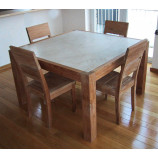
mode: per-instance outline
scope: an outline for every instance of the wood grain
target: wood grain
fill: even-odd
[[[128,48],[127,49],[124,59],[124,63],[122,64],[121,65],[121,69],[120,73],[115,71],[113,71],[108,74],[102,78],[98,80],[96,85],[97,89],[98,90],[102,92],[107,95],[108,94],[115,96],[115,103],[116,119],[116,123],[119,124],[120,122],[120,96],[129,88],[131,88],[131,96],[132,110],[136,109],[135,108],[135,102],[136,84],[137,76],[141,61],[148,44],[148,42],[147,40],[143,40],[138,43]],[[128,76],[131,75],[133,76]]]
[[[149,46],[149,40],[146,46],[146,50],[144,52],[140,65],[137,78],[137,86],[136,90],[137,94],[143,94],[145,90],[146,77],[147,67],[148,54]]]
[[[93,73],[91,74],[82,74],[81,78],[82,96],[82,101],[83,119],[83,125],[84,135],[84,139],[90,141],[94,141],[95,137],[96,139],[97,133],[96,116],[96,81],[95,74]]]
[[[47,38],[49,38],[51,34],[50,35],[50,31],[49,28],[48,23],[44,23],[42,24],[36,25],[29,27],[26,28],[27,33],[29,38],[30,43],[34,43],[34,40],[47,36]]]
[[[158,69],[154,68],[151,67],[150,70],[151,72],[158,73]]]
[[[19,103],[27,112],[30,119],[32,115],[32,110],[31,99],[30,94],[33,93],[37,95],[43,99],[46,103],[45,107],[47,112],[47,122],[46,124],[48,128],[52,127],[52,115],[51,100],[55,98],[64,93],[73,89],[72,97],[75,97],[75,81],[65,78],[54,73],[50,72],[43,74],[43,70],[42,70],[34,53],[34,52],[29,51],[18,47],[10,46],[10,50],[9,50],[12,66],[14,77],[14,79],[16,86]],[[76,106],[77,105],[72,105],[74,110]],[[73,103],[75,104],[75,98],[73,98]],[[25,107],[24,104],[23,99],[25,99]],[[28,78],[32,79],[30,82]]]
[[[104,34],[109,33],[120,35],[126,37],[127,37],[128,27],[129,23],[125,22],[121,22],[115,21],[106,20],[105,23],[105,25]]]
[[[80,31],[72,31],[72,32],[52,38],[35,43],[31,45],[23,46],[22,48],[33,51],[35,51],[40,63],[42,68],[48,71],[51,71],[74,80],[80,81],[83,87],[87,87],[87,89],[83,90],[83,95],[82,99],[83,107],[83,119],[85,122],[83,120],[83,131],[84,139],[90,141],[94,141],[96,136],[96,118],[95,120],[96,114],[96,100],[94,94],[96,80],[97,80],[113,70],[123,62],[126,49],[131,46],[139,42],[140,40],[128,38],[107,35],[88,32]],[[145,82],[139,84],[140,91],[142,86],[146,87],[145,86]],[[142,66],[141,73],[145,73],[144,70],[145,62]],[[83,81],[83,75],[85,78],[86,82]],[[140,92],[144,93],[144,89]],[[115,47],[111,46],[115,44]],[[94,120],[93,116],[94,114]]]
[[[131,107],[130,90],[124,93],[120,101],[120,109],[121,117],[119,126],[115,124],[115,120],[114,97],[109,96],[106,102],[103,95],[97,91],[97,136],[96,140],[90,143],[82,139],[82,114],[81,89],[78,85],[76,91],[77,107],[75,115],[71,112],[72,104],[70,93],[66,93],[63,95],[58,97],[52,105],[53,111],[53,129],[47,129],[41,119],[45,119],[45,114],[41,106],[40,100],[36,95],[31,95],[33,107],[33,119],[29,121],[24,111],[19,108],[14,81],[13,75],[11,70],[0,73],[0,148],[7,149],[37,149],[41,148],[56,149],[94,149],[151,149],[158,148],[158,139],[157,137],[158,131],[157,127],[158,123],[158,108],[157,104],[158,98],[158,75],[150,72],[151,65],[149,63],[147,74],[145,94],[143,95],[136,95],[136,105],[135,112],[131,114]]]
[[[8,64],[0,67],[0,72],[5,71],[6,71],[6,70],[11,68],[11,64]]]

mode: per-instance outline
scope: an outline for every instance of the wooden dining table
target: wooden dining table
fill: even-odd
[[[33,44],[29,44],[21,47],[21,48],[29,50],[35,53],[42,68],[48,71],[50,71],[71,79],[81,82],[82,96],[83,129],[83,133],[84,139],[88,141],[92,141],[96,139],[97,133],[96,95],[96,81],[98,80],[119,66],[124,62],[124,56],[127,48],[139,42],[141,40],[118,36],[96,33],[81,31],[73,31],[61,35],[37,42]],[[25,89],[18,74],[18,69],[15,62],[13,58],[11,57],[12,68],[16,87],[19,104],[23,109],[26,109],[26,104]],[[146,75],[148,52],[148,45],[144,53],[139,70],[137,81],[137,94],[143,94],[145,89]]]

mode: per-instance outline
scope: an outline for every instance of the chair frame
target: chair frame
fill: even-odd
[[[60,95],[70,90],[71,90],[73,107],[72,108],[73,112],[74,111],[76,110],[75,91],[75,83],[71,85],[73,86],[67,87],[60,92],[56,92],[58,93],[52,97],[49,90],[43,71],[34,53],[34,52],[23,49],[18,47],[10,46],[10,48],[9,52],[16,64],[18,71],[21,76],[24,87],[26,91],[26,97],[27,101],[28,109],[26,109],[30,119],[32,115],[32,111],[31,102],[30,93],[34,93],[46,101],[47,120],[47,124],[46,122],[47,127],[52,127],[52,117],[51,100]],[[43,93],[43,95],[39,94],[39,92],[35,90],[36,91],[32,90],[32,89],[29,85],[28,77],[34,80],[39,82],[41,85]]]
[[[128,27],[129,23],[125,22],[121,22],[115,21],[106,20],[105,23],[105,25],[104,34],[109,33],[120,35],[126,37],[127,37]]]
[[[48,36],[49,39],[51,36],[51,35],[48,23],[44,23],[42,24],[36,25],[29,27],[26,28],[27,33],[29,38],[30,43],[35,43],[34,40],[47,36]],[[39,39],[38,41],[40,41]]]
[[[120,124],[120,97],[124,92],[128,90],[128,88],[131,88],[131,95],[132,111],[136,110],[135,109],[136,101],[136,91],[137,77],[141,61],[142,58],[145,51],[146,51],[149,44],[148,40],[145,39],[134,45],[128,48],[125,55],[124,59],[125,61],[121,66],[121,71],[120,71],[118,80],[117,85],[115,92],[115,94],[110,91],[107,91],[103,92],[105,95],[105,99],[107,99],[107,94],[109,94],[115,96],[115,104],[116,122],[118,124]],[[131,84],[122,86],[123,85],[123,81],[128,75],[132,74],[132,78],[134,82],[132,83],[131,81]]]

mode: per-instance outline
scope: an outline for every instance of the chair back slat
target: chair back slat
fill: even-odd
[[[111,21],[107,20],[105,22],[105,27],[104,34],[109,33],[121,35],[125,37],[127,37],[128,25],[128,23],[124,22]]]
[[[41,68],[35,56],[34,52],[22,49],[23,48],[13,47],[15,46],[10,46],[10,52],[12,53],[13,57],[17,64],[20,68],[21,69],[24,76],[29,77],[33,79],[41,82],[41,74],[40,72]]]
[[[141,58],[137,58],[139,59],[134,59],[136,60],[132,61],[128,64],[126,66],[124,70],[123,77],[125,77],[129,75],[137,70],[139,63],[140,65]]]
[[[49,23],[44,23],[42,24],[41,24],[29,27],[26,28],[30,42],[31,43],[33,43],[33,40],[47,36],[50,37],[51,33],[50,35],[50,30],[48,24]]]
[[[41,79],[39,75],[41,75],[38,73],[40,72],[32,68],[22,65],[21,64],[21,68],[23,72],[25,75],[26,76],[31,78],[37,81],[41,81]]]
[[[146,46],[147,40],[144,40],[138,43],[133,46],[129,47],[127,50],[127,52],[126,57],[127,55],[126,60],[126,64],[127,64],[134,60],[135,59],[137,59],[141,57],[142,56],[142,52],[145,50]]]
[[[143,40],[136,44],[128,48],[125,55],[125,62],[122,66],[120,78],[120,85],[121,85],[124,78],[131,74],[133,74],[132,76],[134,80],[135,83],[136,81],[136,80],[140,64],[141,60],[143,55],[146,50],[148,43],[147,39]]]

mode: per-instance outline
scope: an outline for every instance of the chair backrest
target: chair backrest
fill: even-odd
[[[47,36],[50,37],[51,33],[50,35],[50,31],[49,28],[48,23],[45,23],[41,24],[29,27],[26,28],[30,43],[33,43],[33,40]]]
[[[28,83],[28,77],[33,79],[41,83],[41,85],[44,91],[48,88],[42,70],[34,53],[34,52],[23,49],[18,47],[10,46],[10,54],[11,54],[13,58],[16,63],[16,65],[20,71],[22,73],[20,73],[24,83],[24,85],[27,85]]]
[[[128,25],[128,23],[124,22],[111,21],[107,20],[105,22],[105,27],[104,34],[109,33],[121,35],[125,37],[127,37]]]
[[[128,48],[127,49],[125,56],[125,63],[121,66],[120,81],[120,89],[122,84],[123,79],[131,74],[132,74],[132,78],[134,79],[134,82],[136,82],[138,72],[141,61],[142,58],[145,51],[147,51],[147,47],[149,43],[147,39],[143,40],[136,44]]]

